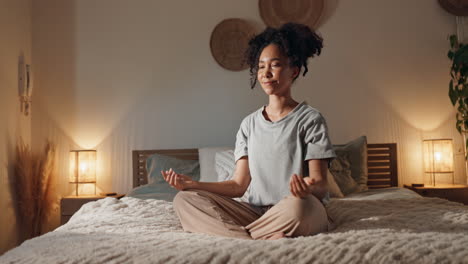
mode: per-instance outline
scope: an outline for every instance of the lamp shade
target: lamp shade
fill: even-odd
[[[429,140],[423,140],[424,158],[424,168],[426,173],[450,173],[454,171],[453,146],[452,139],[433,139]]]
[[[70,153],[70,169],[69,182],[78,184],[83,183],[96,183],[96,150],[71,150]]]

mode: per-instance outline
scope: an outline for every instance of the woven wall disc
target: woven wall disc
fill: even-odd
[[[248,42],[256,33],[255,27],[243,19],[232,18],[230,19],[226,19],[219,23],[214,29],[211,35],[210,44],[212,55],[219,65],[226,69],[234,71],[240,71],[248,68],[248,66],[245,62],[245,52],[248,46]]]
[[[439,4],[448,12],[457,16],[468,16],[468,1],[466,0],[439,0]]]
[[[324,0],[259,0],[259,9],[262,19],[267,26],[278,28],[283,24],[289,22],[293,22],[307,25],[312,29],[316,29],[324,10]]]

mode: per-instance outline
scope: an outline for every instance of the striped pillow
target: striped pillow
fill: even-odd
[[[347,151],[339,155],[332,161],[331,166],[329,170],[336,182],[343,195],[347,195],[353,193],[362,191],[361,187],[352,177],[351,167]]]

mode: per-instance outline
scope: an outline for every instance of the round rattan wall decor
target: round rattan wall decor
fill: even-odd
[[[276,28],[287,22],[293,22],[307,25],[312,29],[317,29],[321,17],[324,10],[324,0],[259,0],[259,9],[260,15],[265,24],[268,26]]]
[[[222,20],[216,27],[215,27],[211,35],[210,46],[212,54],[217,63],[224,68],[233,71],[240,71],[248,68],[248,66],[245,62],[245,52],[248,46],[248,42],[256,33],[255,27],[243,19],[233,18]]]
[[[443,8],[450,13],[455,15],[458,16],[468,16],[468,1],[466,0],[440,0],[438,1],[442,8]]]

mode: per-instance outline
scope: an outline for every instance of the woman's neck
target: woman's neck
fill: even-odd
[[[280,116],[288,113],[298,105],[299,103],[294,100],[291,96],[280,97],[272,95],[269,98],[269,102],[266,110],[269,115]]]
[[[290,112],[296,107],[299,103],[294,100],[290,97],[286,97],[270,96],[269,99],[269,103],[262,112],[262,113],[266,120],[274,122],[279,120],[286,116]]]

